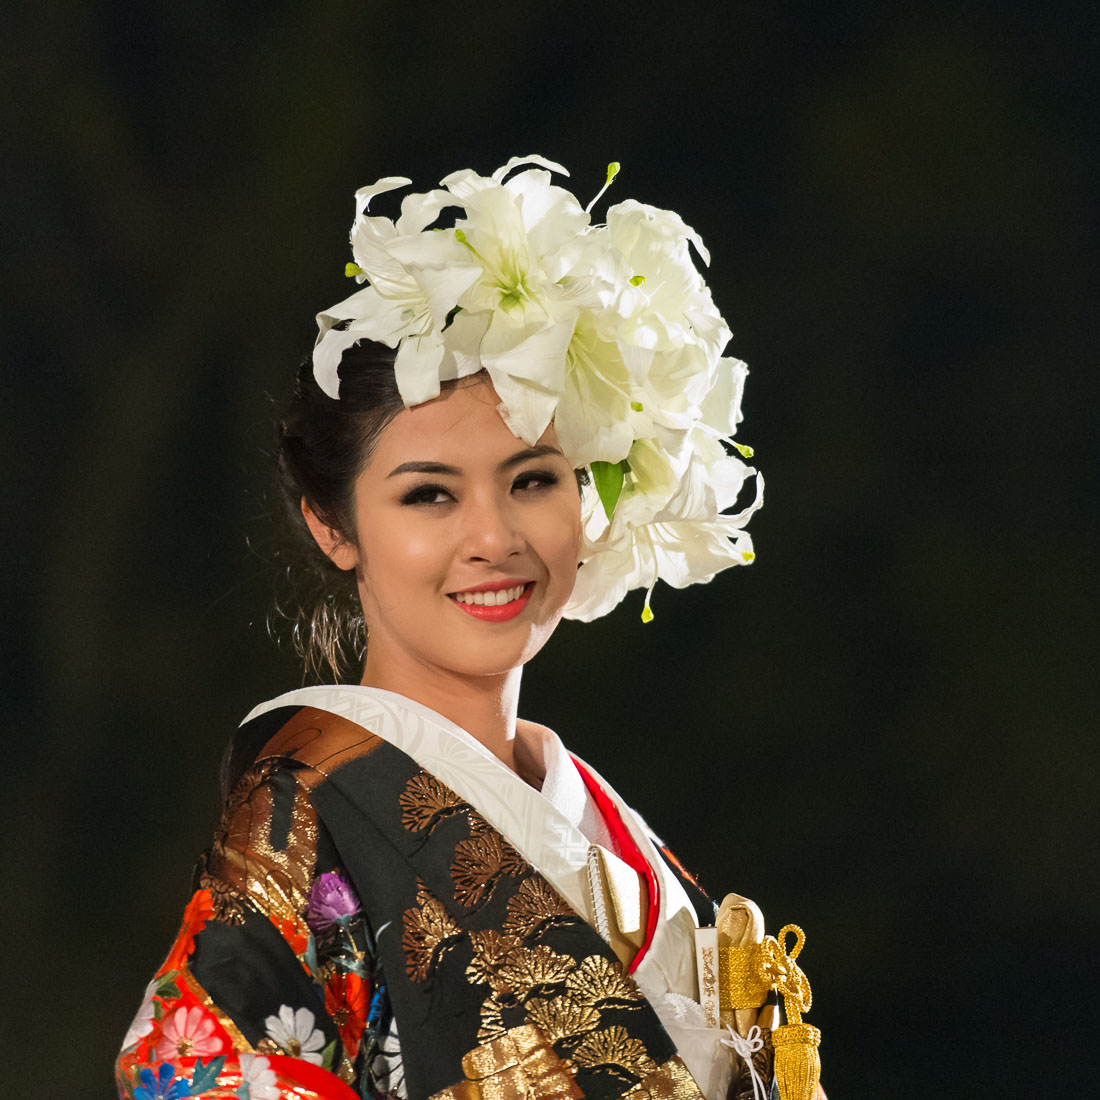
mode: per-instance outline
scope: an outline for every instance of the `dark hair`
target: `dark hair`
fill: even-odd
[[[364,339],[344,352],[340,368],[340,398],[332,399],[321,390],[314,376],[311,355],[299,365],[293,396],[278,428],[277,476],[285,521],[296,548],[291,557],[293,607],[278,606],[279,613],[291,622],[291,644],[304,663],[307,676],[324,680],[330,672],[339,681],[343,672],[362,662],[366,643],[366,631],[353,572],[338,569],[316,544],[301,514],[301,499],[308,499],[316,515],[348,541],[354,541],[354,485],[384,428],[403,407],[394,372],[395,351],[381,344]]]

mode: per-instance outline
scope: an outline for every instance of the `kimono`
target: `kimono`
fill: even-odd
[[[549,766],[542,793],[528,784],[458,726],[408,698],[373,688],[324,686],[294,691],[255,708],[232,739],[223,764],[224,812],[213,846],[200,859],[180,933],[147,991],[115,1065],[119,1096],[136,1100],[180,1100],[184,1097],[323,1100],[560,1100],[582,1096],[605,1100],[706,1100],[773,1094],[768,1047],[753,1055],[753,1081],[715,1028],[701,1026],[695,973],[694,929],[714,922],[715,906],[646,826],[602,778],[545,731]]]

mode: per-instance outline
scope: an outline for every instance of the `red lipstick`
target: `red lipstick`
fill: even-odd
[[[534,581],[506,580],[479,585],[448,595],[458,608],[475,618],[488,622],[506,622],[518,616],[528,604],[534,585]],[[496,593],[511,589],[519,590],[519,594],[507,603],[489,605],[482,603],[472,603],[463,601],[459,597],[479,593]]]

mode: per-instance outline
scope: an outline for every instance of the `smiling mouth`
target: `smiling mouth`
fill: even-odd
[[[483,621],[498,622],[508,621],[521,613],[529,601],[534,585],[534,581],[494,590],[471,591],[449,594],[449,598],[462,610],[468,614]]]

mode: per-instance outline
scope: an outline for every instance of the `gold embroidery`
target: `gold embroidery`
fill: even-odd
[[[245,898],[229,884],[204,872],[200,877],[200,887],[208,889],[211,895],[213,915],[216,920],[229,925],[239,925],[244,923]]]
[[[471,932],[469,937],[473,948],[473,957],[466,970],[466,975],[471,984],[490,984],[496,992],[504,988],[497,978],[498,969],[508,960],[512,953],[522,949],[522,943],[517,937],[504,935],[492,929]]]
[[[499,982],[523,1000],[535,986],[558,983],[566,979],[576,967],[576,962],[572,957],[558,953],[544,943],[514,952],[500,968],[497,975]]]
[[[547,999],[535,998],[526,1004],[527,1019],[546,1033],[552,1043],[594,1030],[599,1025],[600,1013],[593,1007],[576,1001],[565,995]]]
[[[547,922],[567,918],[578,919],[562,897],[539,876],[524,879],[513,897],[507,902],[507,916],[503,925],[503,932],[527,938]]]
[[[567,980],[567,988],[582,1004],[599,1005],[613,1001],[624,1007],[633,1007],[640,1002],[642,996],[636,985],[623,970],[621,966],[602,956],[595,955],[587,957]]]
[[[657,1065],[648,1054],[641,1040],[631,1037],[624,1027],[616,1025],[590,1034],[574,1049],[573,1058],[578,1065],[589,1067],[608,1066],[620,1068],[639,1078],[657,1069]]]
[[[622,1096],[619,1100],[703,1100],[701,1091],[679,1056],[674,1056],[645,1076],[641,1083]]]
[[[491,893],[501,875],[505,874],[516,875],[522,874],[527,865],[518,853],[504,842],[497,831],[479,832],[467,839],[461,841],[456,845],[455,858],[451,871],[455,884],[455,896],[460,903],[468,907],[475,905]]]
[[[447,941],[461,936],[461,929],[446,911],[442,903],[429,892],[422,882],[418,881],[417,904],[404,911],[402,944],[406,957],[406,971],[411,980],[423,982],[437,961],[437,951],[448,946]]]
[[[479,1011],[481,1021],[477,1035],[478,1040],[484,1043],[489,1042],[505,1034],[506,1030],[502,1015],[502,1006],[495,996],[490,995],[483,1003]]]
[[[434,1095],[431,1100],[568,1100],[578,1100],[582,1095],[574,1080],[571,1065],[558,1056],[537,1028],[526,1024],[508,1030],[500,1036],[478,1047],[463,1057],[463,1071],[467,1080]]]
[[[398,800],[402,810],[402,826],[408,831],[414,832],[431,831],[444,817],[452,815],[466,806],[459,796],[434,776],[422,771],[410,779]]]
[[[283,847],[273,847],[271,834],[275,791],[270,780],[278,762],[266,761],[247,770],[235,787],[206,863],[206,873],[254,903],[260,912],[284,920],[297,920],[306,908],[316,860],[317,820],[307,791],[298,786],[293,793],[290,811],[290,824]]]

